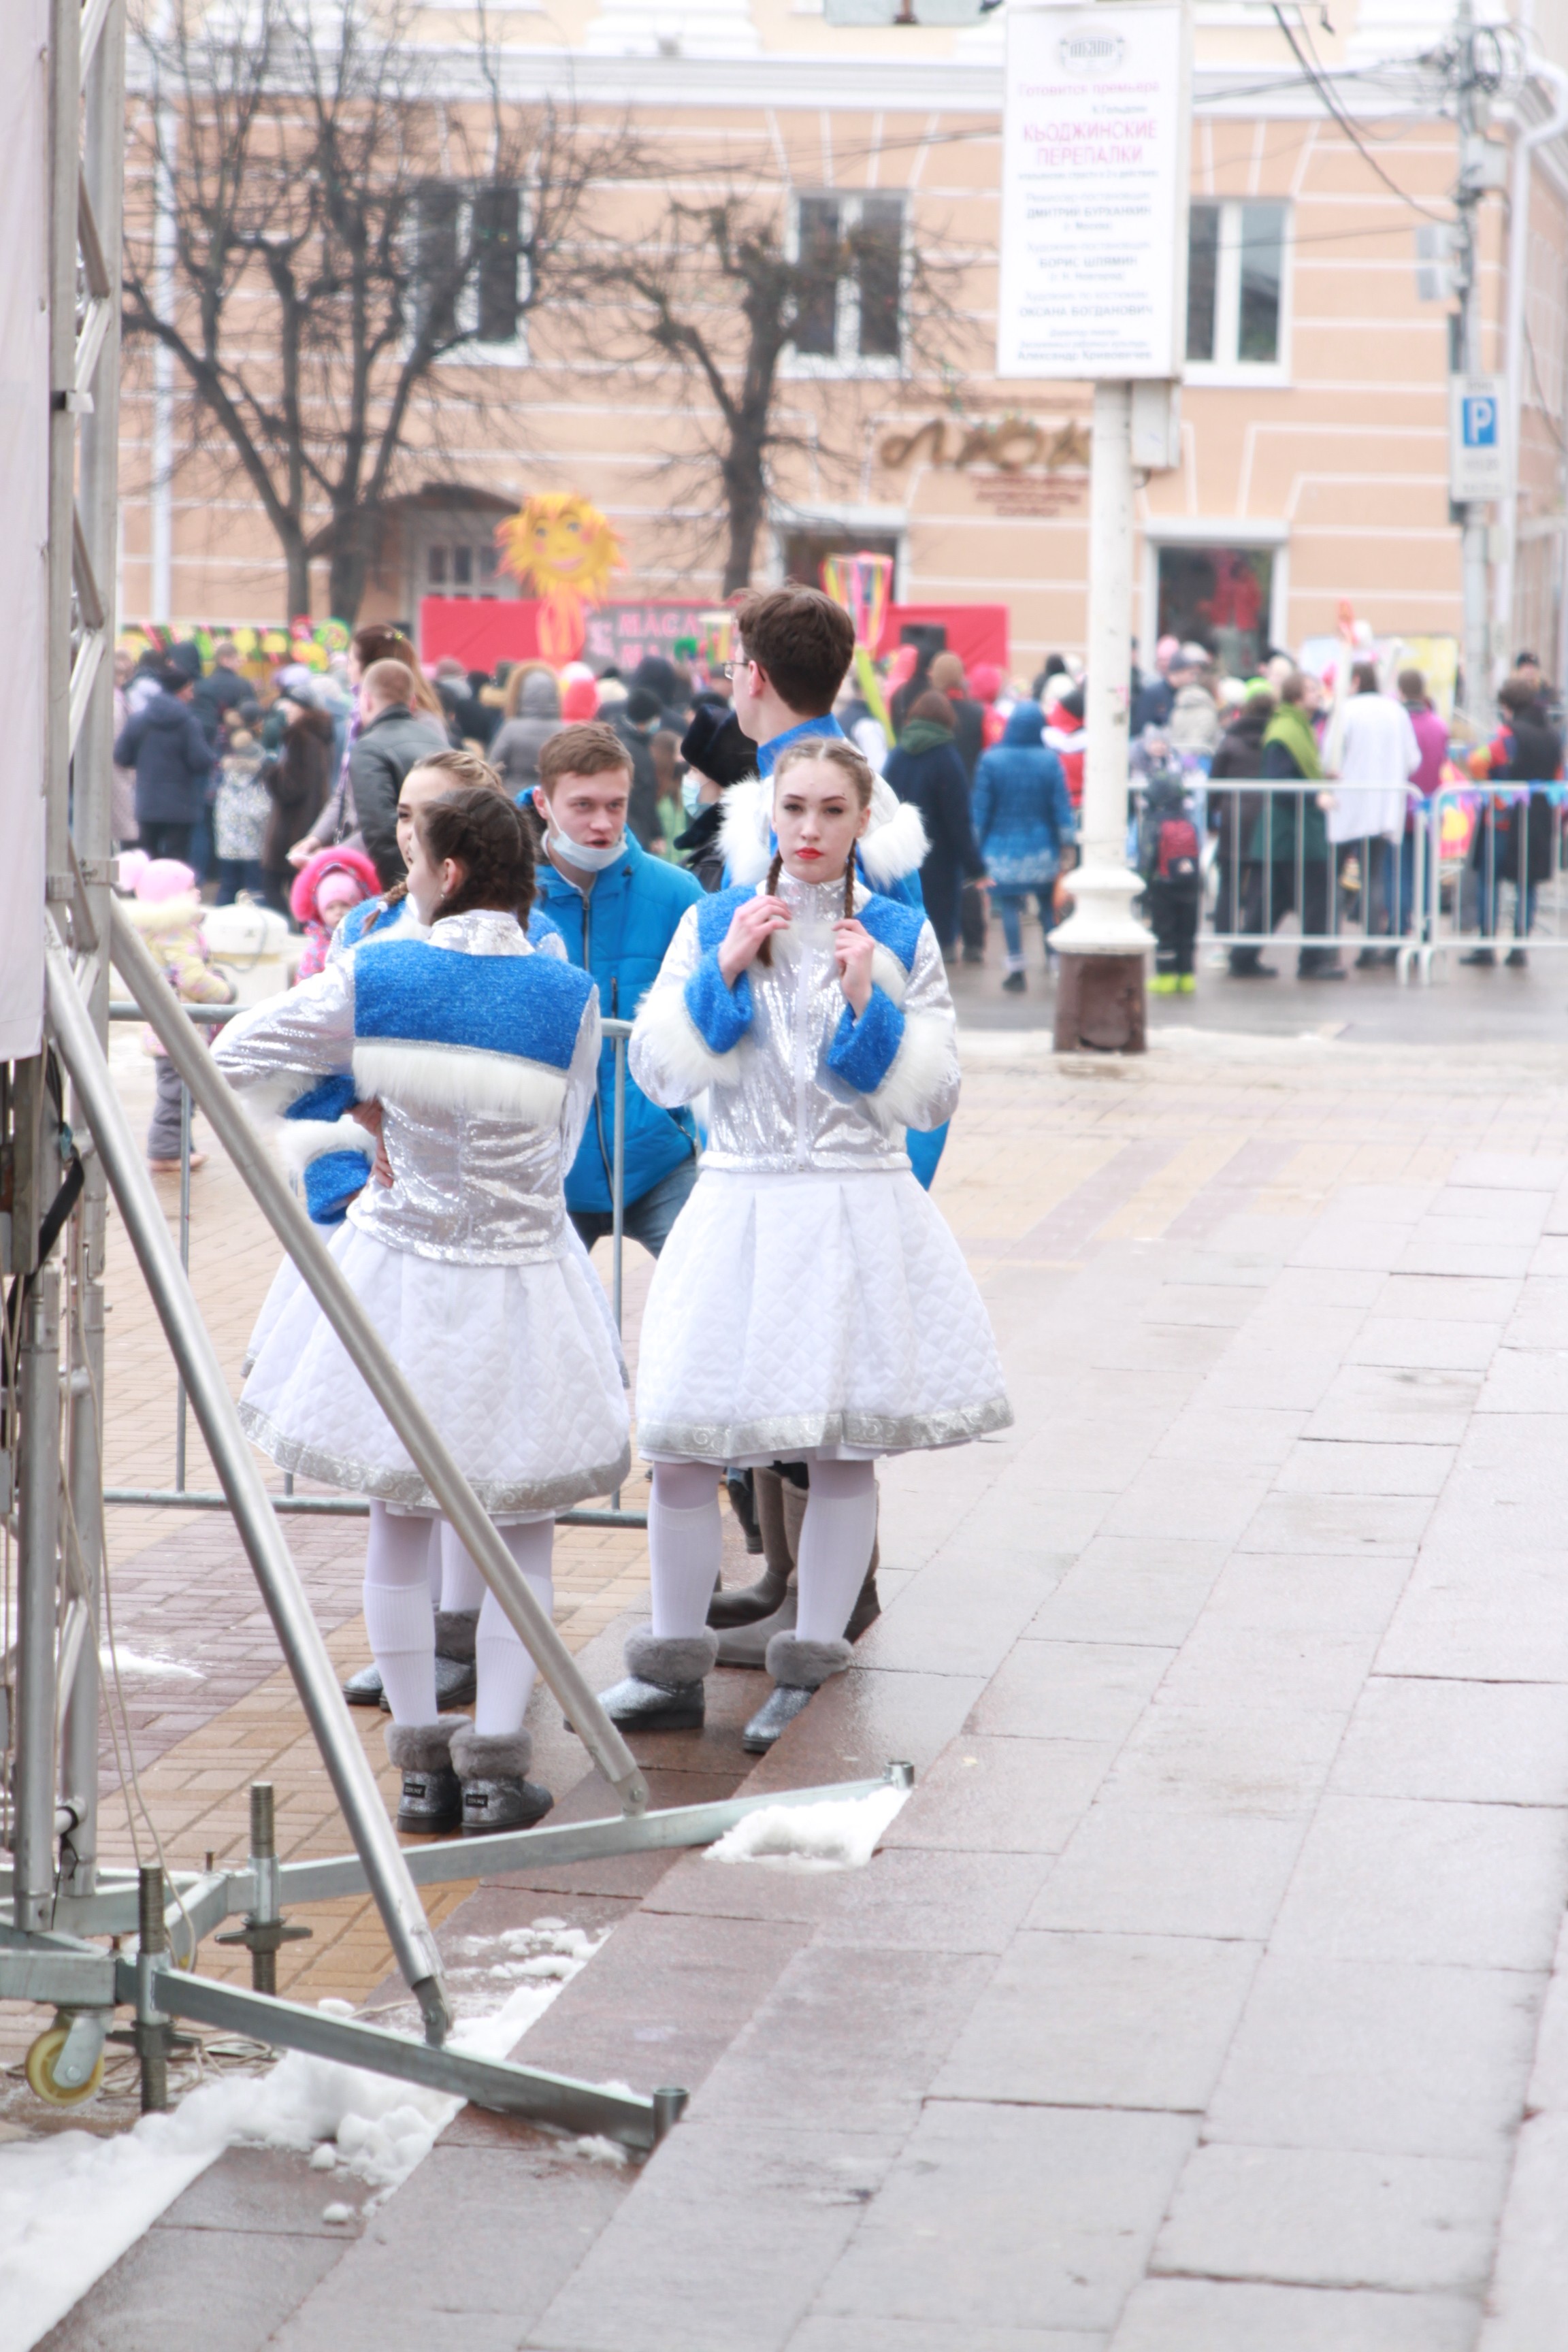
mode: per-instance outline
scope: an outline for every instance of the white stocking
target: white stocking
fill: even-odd
[[[488,1592],[483,1578],[453,1528],[444,1520],[439,1523],[440,1572],[438,1606],[444,1613],[472,1613],[481,1610]]]
[[[652,1633],[657,1639],[689,1638],[705,1632],[708,1610],[720,1576],[722,1543],[718,1491],[719,1464],[658,1462],[654,1465],[648,1526],[651,1583]]]
[[[476,1644],[478,1694],[474,1719],[475,1734],[483,1737],[510,1737],[521,1729],[536,1674],[535,1664],[494,1596],[486,1588],[480,1609]],[[552,1619],[552,1520],[503,1525],[496,1529],[548,1619]],[[471,1570],[466,1551],[462,1557]]]
[[[372,1499],[363,1608],[370,1641],[395,1722],[413,1726],[433,1725],[437,1720],[434,1665],[434,1628],[429,1581],[430,1528],[426,1519],[391,1513],[383,1503]]]
[[[832,1642],[841,1638],[865,1580],[875,1539],[877,1518],[876,1469],[873,1461],[811,1461],[810,1487],[797,1547],[797,1635],[805,1641]]]
[[[429,1531],[429,1547],[427,1563],[432,1610],[439,1609],[443,1605],[442,1599],[443,1581],[442,1542],[443,1523],[437,1518],[433,1517],[426,1521]]]

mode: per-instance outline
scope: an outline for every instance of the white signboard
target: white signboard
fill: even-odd
[[[1504,438],[1505,380],[1498,375],[1457,375],[1449,378],[1450,496],[1456,504],[1488,501],[1507,496],[1506,454]]]
[[[1163,0],[1098,0],[1098,5],[1030,6],[1010,0],[1004,144],[997,373],[1004,377],[1113,381],[1181,376],[1184,354],[1189,110],[1183,8]]]
[[[47,570],[49,390],[47,289],[47,74],[38,61],[47,57],[50,13],[46,0],[11,0],[5,45],[11,68],[0,80],[0,222],[7,260],[0,275],[0,421],[7,526],[0,549],[0,642],[6,653],[5,762],[0,783],[0,824],[5,848],[0,862],[0,1061],[30,1056],[40,1045],[44,989],[44,706],[47,620]]]

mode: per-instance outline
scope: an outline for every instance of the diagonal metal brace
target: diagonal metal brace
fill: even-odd
[[[153,1974],[152,1995],[161,2011],[456,2096],[492,2112],[511,2114],[574,2134],[603,2134],[636,2149],[650,2149],[663,2135],[660,2103],[668,2114],[668,2095],[651,2097],[606,2089],[562,2075],[417,2042],[377,2027],[167,1968]],[[116,1961],[117,1999],[135,2000],[138,1965],[132,1957]]]

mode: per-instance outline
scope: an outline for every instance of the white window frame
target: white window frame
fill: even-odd
[[[481,341],[477,332],[479,318],[479,286],[473,274],[458,293],[456,324],[465,331],[465,340],[437,356],[437,366],[525,366],[529,362],[528,302],[531,290],[527,245],[531,193],[525,184],[518,182],[519,216],[516,303],[518,326],[510,338]],[[478,189],[473,182],[449,181],[430,184],[456,188],[459,193],[458,232],[460,246],[471,236],[473,204]]]
[[[1245,198],[1196,198],[1194,204],[1216,204],[1220,215],[1215,305],[1215,355],[1211,361],[1186,360],[1184,381],[1193,385],[1288,385],[1290,378],[1292,207],[1286,199],[1259,196]],[[1277,205],[1283,213],[1277,356],[1274,362],[1244,362],[1237,357],[1240,320],[1242,212],[1247,205]]]
[[[899,200],[900,206],[899,311],[899,352],[895,354],[863,356],[858,353],[859,294],[854,271],[846,271],[837,278],[834,354],[802,353],[790,344],[784,352],[780,373],[792,379],[900,379],[907,371],[906,327],[910,252],[909,196],[897,190],[847,191],[829,188],[792,190],[786,252],[792,263],[800,258],[800,203],[803,198],[837,203],[840,236],[858,224],[867,197]]]

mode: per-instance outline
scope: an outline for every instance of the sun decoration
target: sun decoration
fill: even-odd
[[[604,603],[614,572],[624,567],[619,541],[604,514],[577,493],[547,493],[530,497],[518,514],[497,526],[496,537],[502,552],[501,568],[521,582],[531,581],[541,599],[538,625],[540,651],[556,667],[578,656],[585,638],[585,612]]]

